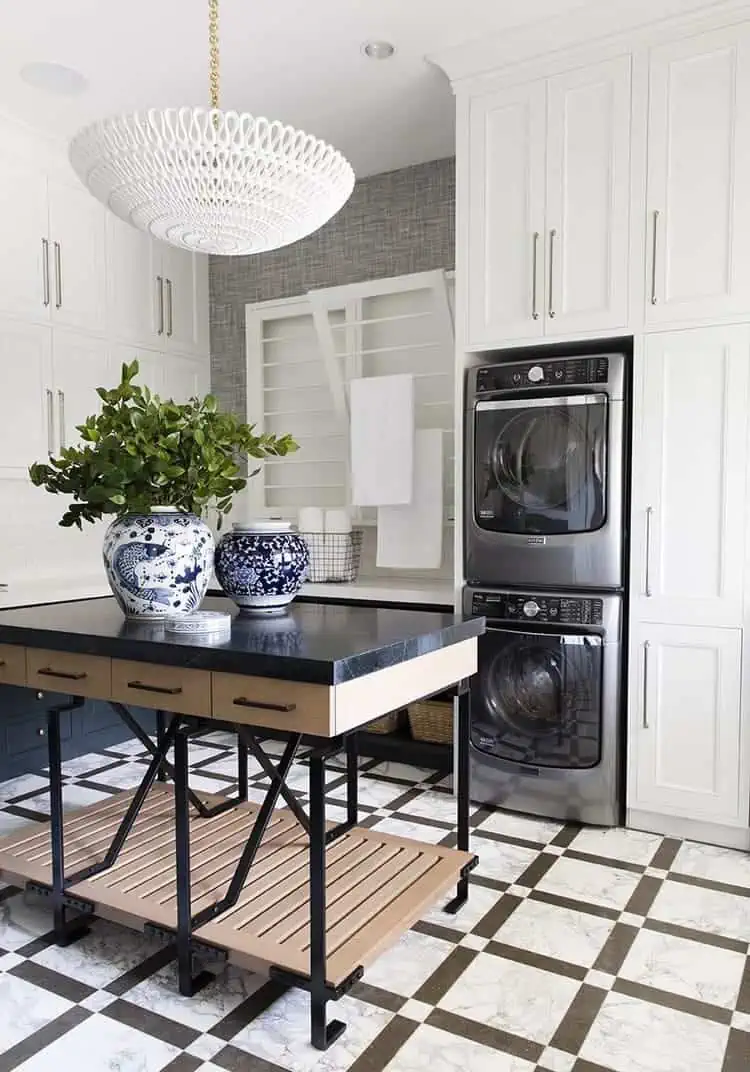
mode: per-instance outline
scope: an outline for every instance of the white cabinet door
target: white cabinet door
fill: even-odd
[[[161,243],[158,252],[160,269],[156,274],[163,278],[164,296],[164,337],[167,348],[184,353],[199,352],[202,337],[205,333],[203,325],[208,313],[208,291],[201,284],[208,267],[204,262],[199,266],[198,262],[206,259]]]
[[[546,89],[544,80],[472,100],[470,116],[469,185],[465,206],[469,219],[468,277],[466,291],[468,298],[468,344],[473,347],[499,345],[511,340],[542,336],[544,323],[544,232]]]
[[[0,244],[0,313],[43,321],[49,319],[50,299],[49,283],[52,276],[47,276],[48,232],[47,180],[43,173],[4,158],[0,166],[0,208],[3,220],[2,240]]]
[[[208,361],[171,354],[164,355],[162,367],[162,383],[161,392],[165,398],[169,398],[178,403],[183,404],[193,397],[202,396],[208,393],[207,379]]]
[[[632,584],[633,613],[636,620],[738,626],[742,625],[747,493],[746,480],[748,445],[748,385],[750,365],[750,327],[728,326],[647,336],[643,357],[637,361],[634,412]]]
[[[0,477],[25,477],[28,466],[35,462],[45,462],[48,454],[56,451],[54,427],[55,416],[51,356],[51,329],[43,325],[26,324],[20,321],[7,320],[0,322]]]
[[[651,57],[648,168],[648,239],[649,245],[647,321],[652,324],[717,317],[750,311],[750,197],[750,26],[746,24],[683,40],[654,50]]]
[[[162,395],[164,379],[163,372],[164,356],[162,352],[144,349],[145,348],[120,344],[113,347],[113,364],[112,383],[119,382],[122,364],[130,364],[135,358],[139,362],[139,371],[136,381],[136,385],[147,386],[152,392]]]
[[[736,821],[740,815],[742,635],[741,630],[671,625],[642,625],[634,627],[631,640],[630,739],[631,758],[628,808],[672,814],[687,818]]]
[[[54,332],[53,343],[53,357],[56,415],[56,450],[79,443],[80,436],[76,429],[88,416],[98,413],[102,403],[96,392],[98,387],[112,388],[119,378],[118,371],[114,369],[107,344],[103,340],[59,329]]]
[[[136,344],[155,345],[157,340],[157,326],[154,319],[154,299],[156,280],[152,270],[152,240],[150,236],[122,221],[111,213],[107,213],[107,249],[108,325],[110,333],[114,338]]]
[[[625,56],[594,66],[583,68],[548,80],[546,254],[547,258],[546,335],[624,327],[628,320],[628,275],[630,170],[630,57]]]
[[[54,321],[69,327],[103,333],[106,325],[106,276],[105,210],[87,191],[49,179],[49,228],[51,268],[51,296]]]

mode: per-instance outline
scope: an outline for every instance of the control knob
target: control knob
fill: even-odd
[[[523,604],[523,612],[526,617],[533,618],[539,614],[540,608],[537,602],[533,600],[529,600]]]
[[[537,365],[530,368],[528,372],[528,380],[532,383],[540,383],[544,378],[544,371],[542,367]]]

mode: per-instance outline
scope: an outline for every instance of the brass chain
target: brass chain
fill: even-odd
[[[208,0],[209,14],[209,76],[211,109],[219,109],[219,82],[220,78],[219,69],[219,17],[218,6],[219,0]]]

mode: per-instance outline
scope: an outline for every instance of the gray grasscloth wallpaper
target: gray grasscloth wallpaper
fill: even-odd
[[[248,303],[294,296],[316,288],[443,268],[452,269],[455,263],[455,170],[453,157],[365,178],[356,184],[352,197],[337,216],[319,231],[295,244],[270,253],[241,258],[211,257],[210,266],[211,385],[223,408],[246,414],[246,380],[244,338],[244,306]]]

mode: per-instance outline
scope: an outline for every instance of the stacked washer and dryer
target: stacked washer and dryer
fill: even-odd
[[[472,369],[468,374],[465,419],[466,480],[464,612],[487,616],[489,628],[480,641],[479,670],[471,689],[472,798],[511,810],[601,825],[615,825],[622,819],[622,743],[621,706],[624,560],[626,388],[627,356],[623,353],[600,353],[595,355],[506,361]]]

